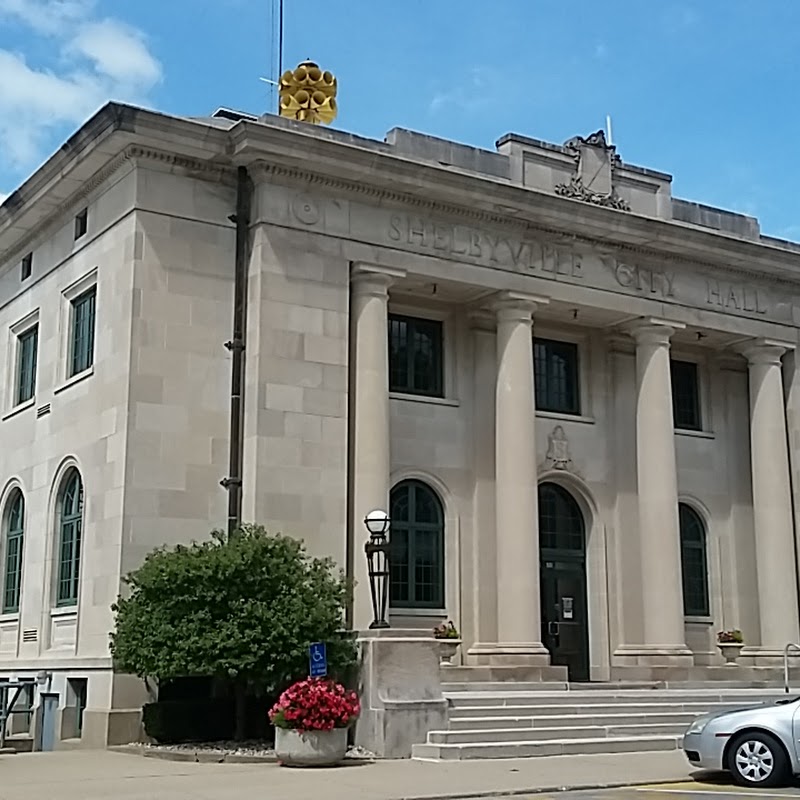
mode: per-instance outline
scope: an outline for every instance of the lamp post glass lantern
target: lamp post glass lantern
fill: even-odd
[[[388,601],[389,577],[389,546],[388,533],[390,526],[390,519],[388,514],[381,510],[375,510],[366,515],[364,523],[370,535],[365,545],[373,613],[373,620],[369,627],[373,629],[381,629],[390,627],[386,617]]]

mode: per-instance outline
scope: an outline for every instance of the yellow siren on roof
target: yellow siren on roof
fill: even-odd
[[[331,72],[321,70],[318,65],[308,60],[294,69],[283,73],[280,79],[280,116],[316,124],[330,124],[337,115],[337,106],[335,98],[337,91],[336,79]]]

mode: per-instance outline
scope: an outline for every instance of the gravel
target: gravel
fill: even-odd
[[[190,754],[201,754],[209,756],[226,756],[268,758],[275,758],[275,750],[266,742],[257,740],[240,742],[228,741],[166,745],[151,743],[132,743],[131,747],[138,747],[146,751],[165,753]],[[376,755],[361,747],[350,747],[345,757],[352,759],[369,760],[376,760]]]

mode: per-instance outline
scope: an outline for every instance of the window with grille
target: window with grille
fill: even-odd
[[[578,346],[573,343],[543,339],[534,339],[535,402],[537,410],[576,415],[580,413],[578,355]]]
[[[395,486],[391,493],[390,564],[390,605],[395,608],[433,608],[440,609],[444,607],[444,517],[442,504],[436,493],[427,484],[409,479]]]
[[[36,384],[36,376],[38,349],[38,324],[19,335],[18,341],[16,397],[16,404],[21,404],[33,398],[35,394]]]
[[[393,392],[438,397],[443,397],[443,326],[441,321],[389,314],[389,389]]]
[[[83,507],[83,488],[81,479],[77,470],[71,469],[66,478],[61,498],[59,519],[58,579],[56,604],[59,606],[77,605],[79,594],[80,567]]]
[[[673,360],[670,364],[674,423],[675,428],[689,430],[701,430],[702,426],[700,407],[700,401],[698,367],[697,363]]]
[[[585,542],[584,519],[577,502],[567,490],[555,483],[542,483],[538,488],[539,520],[539,529],[540,549],[558,551],[562,553],[569,552],[582,556],[585,551]]]
[[[22,569],[23,540],[24,536],[24,499],[21,491],[16,490],[11,498],[6,519],[5,544],[5,562],[2,613],[15,613],[19,612]]]
[[[681,544],[683,600],[685,616],[710,616],[709,600],[706,533],[704,524],[696,511],[682,502],[679,506],[680,540]]]
[[[94,357],[95,329],[96,286],[72,300],[72,324],[70,349],[71,359],[69,377],[78,374],[88,369],[93,365]]]

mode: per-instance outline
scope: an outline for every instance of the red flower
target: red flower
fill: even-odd
[[[278,701],[269,713],[270,719],[276,726],[294,729],[301,731],[323,731],[346,727],[356,719],[360,712],[360,703],[355,692],[348,691],[340,684],[324,679],[310,678],[296,683],[283,692]]]

